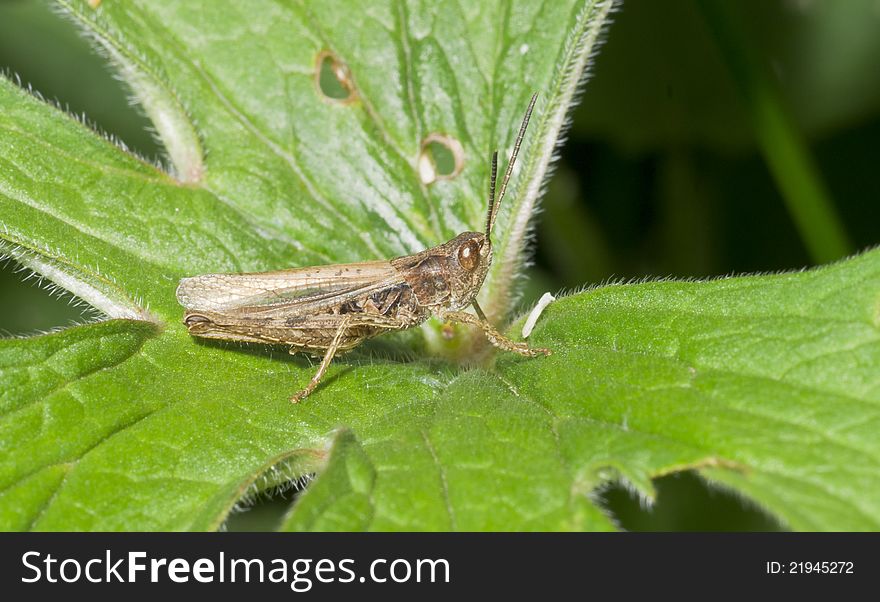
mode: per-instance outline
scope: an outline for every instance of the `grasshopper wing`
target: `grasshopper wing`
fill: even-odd
[[[259,313],[270,311],[280,306],[306,309],[310,306],[326,304],[336,298],[357,291],[368,291],[374,287],[379,288],[402,280],[397,271],[387,260],[300,268],[258,273],[243,273],[209,274],[182,279],[177,289],[177,300],[189,311],[227,312],[232,310]]]

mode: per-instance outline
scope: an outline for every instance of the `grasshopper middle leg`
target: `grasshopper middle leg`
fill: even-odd
[[[344,317],[339,324],[332,340],[326,351],[317,371],[305,388],[289,398],[292,403],[297,403],[313,392],[325,374],[334,357],[338,353],[347,333],[353,328],[361,326],[369,326],[382,329],[396,330],[407,326],[402,319],[366,314],[358,315],[350,314]],[[297,347],[292,347],[289,352],[292,354],[303,349]],[[350,342],[343,350],[351,348]]]
[[[327,349],[325,354],[317,371],[305,388],[290,397],[291,403],[297,403],[313,392],[323,377],[338,350],[346,330],[349,326],[350,320],[346,317],[340,324],[330,345]],[[295,348],[291,348],[291,353],[295,353]]]

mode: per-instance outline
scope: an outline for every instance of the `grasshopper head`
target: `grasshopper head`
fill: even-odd
[[[457,308],[462,308],[467,306],[474,300],[482,285],[492,261],[492,248],[490,240],[484,233],[474,232],[464,232],[447,243],[448,258],[447,263],[451,284],[450,290],[451,296],[451,305]]]

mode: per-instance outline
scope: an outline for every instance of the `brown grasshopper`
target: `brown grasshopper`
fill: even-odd
[[[182,279],[177,289],[177,298],[186,310],[183,321],[191,335],[207,338],[290,346],[290,353],[305,352],[323,356],[320,366],[308,385],[289,399],[296,404],[316,388],[335,355],[353,348],[365,340],[387,331],[407,329],[423,322],[432,315],[442,320],[473,325],[481,329],[490,343],[499,348],[526,356],[549,355],[550,349],[534,348],[508,339],[490,324],[476,299],[492,261],[491,233],[537,98],[536,94],[531,98],[496,200],[497,150],[492,155],[489,201],[484,232],[464,232],[448,242],[412,255],[387,260],[290,269],[258,273],[209,274]],[[476,315],[460,311],[472,305]]]

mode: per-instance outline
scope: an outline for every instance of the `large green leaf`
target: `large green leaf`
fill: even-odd
[[[294,508],[285,525],[290,528],[353,528],[401,526],[386,522],[388,492],[401,486],[396,473],[381,469],[389,463],[397,469],[406,461],[396,455],[420,449],[429,456],[420,474],[440,488],[448,516],[442,526],[468,529],[486,527],[597,528],[603,525],[584,503],[589,493],[610,479],[621,479],[652,500],[651,477],[694,466],[711,480],[737,488],[777,515],[790,527],[801,529],[870,530],[880,529],[880,443],[877,436],[880,419],[880,249],[840,264],[804,273],[728,279],[697,283],[661,282],[600,288],[560,300],[549,308],[534,336],[557,352],[542,362],[502,358],[494,375],[470,372],[456,378],[435,402],[433,412],[408,433],[397,419],[359,444],[345,431],[338,438],[323,476]]]
[[[179,277],[205,272],[262,269],[393,256],[434,244],[482,222],[490,150],[507,152],[532,89],[542,94],[506,209],[500,218],[497,263],[482,293],[496,321],[506,313],[529,218],[576,83],[610,7],[608,2],[432,4],[388,2],[353,11],[346,3],[140,1],[88,7],[87,2],[60,2],[112,58],[150,115],[168,153],[169,173],[131,156],[6,81],[0,82],[0,229],[6,251],[114,318],[39,337],[0,341],[0,526],[10,529],[216,529],[241,497],[308,473],[318,476],[280,526],[291,529],[611,529],[612,523],[591,500],[591,491],[619,478],[651,498],[653,477],[690,467],[753,498],[793,528],[876,529],[880,497],[880,450],[876,441],[880,311],[880,251],[811,272],[694,283],[664,282],[600,288],[562,299],[547,310],[532,337],[556,352],[548,358],[497,357],[496,364],[467,370],[426,358],[425,350],[399,360],[403,345],[367,347],[333,364],[320,390],[297,407],[286,402],[315,369],[305,360],[272,350],[199,343],[187,335],[173,294]],[[450,135],[462,145],[463,170],[453,178],[425,183],[419,173],[421,144],[431,133]],[[346,63],[358,98],[348,104],[329,101],[316,83],[316,61],[327,51]]]

